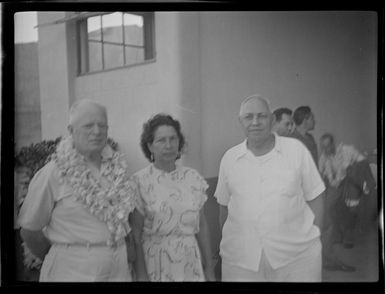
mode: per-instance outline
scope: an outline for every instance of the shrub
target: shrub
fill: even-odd
[[[44,140],[38,143],[34,143],[26,147],[22,147],[16,155],[15,162],[16,168],[23,167],[27,167],[33,175],[41,168],[50,161],[52,155],[61,139],[61,137],[59,137],[54,140]],[[118,145],[112,138],[108,138],[107,142],[114,151],[118,150]]]
[[[16,155],[15,162],[16,168],[25,167],[29,169],[31,174],[33,175],[49,161],[51,155],[55,150],[57,145],[60,141],[62,137],[59,137],[54,140],[44,140],[38,143],[34,143],[26,147],[22,147]]]

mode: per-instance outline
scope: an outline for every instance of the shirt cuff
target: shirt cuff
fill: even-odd
[[[320,183],[318,186],[309,193],[308,192],[305,196],[306,201],[310,201],[316,198],[322,193],[325,191],[325,187],[324,183]]]
[[[218,204],[222,205],[223,206],[227,206],[229,201],[229,199],[223,199],[223,197],[218,197],[218,195],[214,194],[214,196],[216,199]]]

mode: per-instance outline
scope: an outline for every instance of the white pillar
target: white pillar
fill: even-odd
[[[67,42],[67,25],[64,23],[39,27],[39,40],[38,45],[39,67],[41,114],[42,139],[53,139],[67,134],[68,111],[70,105],[73,100],[73,87],[74,81],[73,79],[74,69],[73,65],[75,61],[71,58],[75,57],[69,54],[70,50],[74,45]],[[38,24],[52,22],[58,19],[65,17],[66,12],[38,12]]]
[[[187,148],[184,158],[184,164],[197,170],[202,174],[202,155],[201,116],[201,83],[200,64],[201,60],[200,55],[200,19],[199,12],[182,12],[178,14],[179,19],[178,36],[177,41],[180,49],[178,54],[179,62],[179,70],[181,77],[179,108],[181,116],[182,131],[186,134]]]

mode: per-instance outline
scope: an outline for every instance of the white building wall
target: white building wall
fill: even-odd
[[[140,148],[139,142],[143,123],[153,115],[160,112],[166,112],[180,120],[188,145],[185,156],[183,158],[184,164],[200,169],[200,104],[198,67],[200,62],[197,56],[200,47],[196,47],[198,39],[198,27],[197,14],[193,13],[190,18],[182,18],[180,14],[171,12],[160,12],[155,14],[155,36],[156,56],[155,61],[140,65],[80,76],[76,74],[77,57],[75,23],[53,25],[41,28],[39,49],[40,63],[42,115],[42,131],[44,139],[52,139],[67,133],[68,110],[73,101],[86,98],[95,100],[107,106],[109,117],[109,136],[118,142],[120,149],[128,155],[131,162],[130,171],[134,172],[148,164]],[[47,23],[64,17],[66,13],[39,13],[39,24]],[[194,66],[184,66],[182,57],[193,62]]]
[[[15,50],[14,54],[15,62],[15,95],[14,99],[15,103],[15,115],[14,119],[15,125],[15,149],[18,150],[22,147],[41,141],[41,123],[40,100],[39,80],[38,71],[38,53],[37,42],[31,43],[15,44]]]
[[[107,106],[109,115],[109,135],[118,142],[122,151],[128,154],[131,162],[131,172],[136,171],[148,164],[140,148],[140,137],[143,123],[153,115],[159,112],[165,112],[171,114],[181,122],[182,130],[188,143],[186,153],[183,158],[184,164],[200,169],[200,105],[200,96],[193,94],[199,90],[199,81],[196,68],[199,61],[195,58],[199,48],[194,46],[198,38],[197,31],[198,21],[190,19],[181,18],[181,14],[169,12],[155,13],[155,35],[156,57],[154,62],[106,72],[90,74],[75,78],[75,95],[76,99],[88,98],[93,99]],[[185,68],[183,59],[192,60],[196,65],[191,68]],[[194,85],[185,87],[185,81],[189,80],[189,76],[194,77],[189,85]],[[188,51],[187,57],[184,50]]]
[[[76,77],[76,40],[73,26],[64,24],[41,28],[39,36],[39,59],[43,139],[50,139],[66,133],[68,109],[73,100],[87,98],[94,99],[106,105],[109,112],[110,136],[116,140],[121,148],[132,160],[131,172],[147,164],[138,144],[143,122],[157,112],[168,112],[180,120],[188,144],[183,163],[198,169],[206,177],[217,177],[220,158],[225,150],[241,141],[243,137],[237,118],[239,104],[244,97],[258,92],[270,98],[273,107],[287,106],[293,109],[301,105],[309,105],[314,111],[317,123],[314,133],[317,140],[322,133],[329,131],[334,132],[338,140],[354,144],[361,150],[374,148],[376,144],[376,111],[377,19],[375,13],[367,12],[155,12],[156,62],[126,68]],[[64,13],[39,13],[39,24],[64,17]]]
[[[66,28],[65,24],[57,24],[59,25],[45,26],[40,27],[38,31],[39,65],[40,98],[41,114],[42,140],[53,139],[66,134],[68,118],[68,112],[71,101],[70,83],[73,83],[70,79],[71,73],[69,72],[70,66],[67,47]],[[38,12],[38,24],[43,24],[51,22],[61,18],[65,17],[65,12]]]
[[[377,121],[376,116],[377,35],[376,14],[368,12],[202,12],[200,33],[201,54],[202,134],[202,154],[203,172],[206,177],[215,177],[218,173],[220,158],[226,150],[244,139],[237,117],[240,103],[247,96],[257,93],[267,96],[271,101],[273,108],[285,106],[294,109],[301,105],[309,105],[315,114],[316,126],[313,133],[317,141],[324,132],[333,132],[336,136],[336,140],[356,145],[361,150],[376,148],[377,143],[376,132]]]
[[[259,93],[270,98],[273,108],[284,106],[294,109],[301,105],[309,105],[314,111],[317,123],[314,133],[317,140],[322,133],[332,131],[339,140],[354,144],[362,150],[376,147],[376,33],[376,16],[371,13],[293,12],[286,13],[270,12],[155,12],[156,57],[154,62],[126,68],[76,77],[76,65],[77,59],[74,25],[59,25],[41,30],[39,50],[42,126],[43,139],[52,139],[66,132],[69,104],[78,99],[93,99],[106,105],[109,115],[109,135],[118,142],[120,149],[127,154],[131,163],[129,172],[134,172],[149,164],[141,152],[139,142],[143,122],[156,112],[167,112],[179,119],[188,144],[183,163],[199,170],[205,178],[217,178],[220,159],[226,150],[244,139],[237,117],[240,103],[247,95]],[[220,237],[218,222],[218,206],[214,198],[210,197],[205,207],[214,252],[218,249]],[[61,18],[62,14],[39,15],[39,23]],[[211,196],[215,188],[215,179],[209,179]]]

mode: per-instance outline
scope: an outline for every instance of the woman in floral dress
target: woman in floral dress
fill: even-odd
[[[137,257],[135,266],[137,279],[143,281],[214,281],[214,265],[211,251],[208,227],[203,211],[203,206],[207,198],[205,191],[208,187],[207,183],[197,171],[191,168],[179,165],[176,160],[180,158],[184,145],[184,137],[181,132],[179,122],[167,114],[158,114],[144,124],[141,139],[141,146],[144,153],[151,164],[134,174],[133,178],[137,185],[136,209],[133,215],[133,224],[134,236],[137,246]]]

